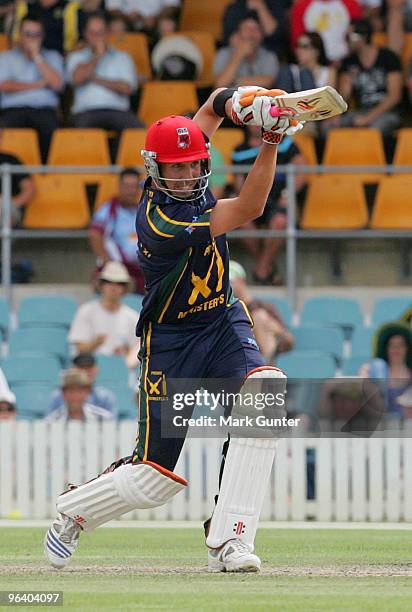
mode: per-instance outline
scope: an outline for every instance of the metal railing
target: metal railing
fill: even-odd
[[[287,295],[292,307],[296,306],[297,272],[297,242],[302,239],[391,238],[412,238],[412,230],[373,230],[369,229],[353,230],[301,230],[296,227],[297,210],[296,189],[296,174],[363,174],[369,173],[390,174],[412,174],[412,166],[353,166],[291,165],[278,165],[277,171],[286,174],[288,207],[287,226],[285,230],[242,230],[238,229],[228,233],[229,238],[257,237],[262,238],[282,237],[286,239],[286,247]],[[12,186],[12,174],[117,174],[124,168],[115,165],[109,166],[16,166],[8,164],[1,164],[0,169],[2,180],[2,204],[3,208],[1,232],[2,246],[1,272],[3,295],[10,301],[12,292],[11,274],[12,240],[24,238],[87,238],[87,230],[41,230],[13,229],[11,222]],[[245,173],[250,169],[251,165],[222,166],[214,169],[214,174]],[[144,173],[144,168],[136,165],[137,171]]]

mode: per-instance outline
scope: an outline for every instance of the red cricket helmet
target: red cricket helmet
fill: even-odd
[[[188,192],[184,189],[179,189],[179,183],[187,182],[187,179],[167,179],[168,183],[175,183],[178,187],[172,190],[166,186],[165,178],[160,175],[159,163],[177,163],[201,160],[201,173],[197,181],[196,186],[192,191],[191,199],[198,199],[203,195],[207,187],[210,174],[210,158],[209,145],[203,133],[195,121],[183,116],[173,115],[158,120],[150,126],[146,135],[145,148],[141,152],[144,159],[147,172],[154,180],[159,189],[175,199],[182,200],[188,199],[178,197],[179,192]]]

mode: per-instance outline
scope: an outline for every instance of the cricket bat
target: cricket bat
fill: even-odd
[[[291,93],[278,94],[279,90],[274,90],[264,91],[247,95],[241,98],[240,103],[243,107],[252,104],[255,95],[266,95],[270,96],[276,93],[276,97],[272,97],[272,105],[271,116],[279,116],[282,112],[287,111],[296,119],[300,121],[315,121],[330,118],[343,113],[348,109],[347,104],[340,94],[331,86],[325,86],[318,88]]]

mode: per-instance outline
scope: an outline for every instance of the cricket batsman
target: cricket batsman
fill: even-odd
[[[71,560],[82,531],[89,531],[134,509],[151,508],[162,505],[186,487],[188,482],[173,472],[185,439],[170,439],[161,435],[162,403],[159,399],[159,380],[168,378],[203,379],[236,378],[243,381],[241,394],[251,381],[286,378],[282,371],[265,365],[253,335],[251,319],[245,306],[232,295],[228,272],[229,256],[225,233],[261,215],[274,179],[278,144],[284,135],[297,133],[303,126],[286,111],[272,117],[271,100],[284,91],[247,87],[216,90],[192,119],[181,116],[163,117],[149,127],[142,155],[148,175],[136,219],[139,264],[144,273],[147,292],[136,332],[142,339],[139,356],[141,361],[140,398],[137,443],[132,455],[114,463],[95,479],[64,492],[57,499],[57,516],[46,534],[44,543],[46,556],[53,566],[62,568]],[[231,437],[226,449],[218,499],[212,517],[205,525],[209,570],[216,572],[254,572],[260,569],[261,561],[254,551],[255,535],[275,452],[275,439]],[[209,140],[226,116],[237,125],[252,124],[262,127],[262,143],[260,152],[238,196],[230,199],[216,200],[208,187],[210,168]]]

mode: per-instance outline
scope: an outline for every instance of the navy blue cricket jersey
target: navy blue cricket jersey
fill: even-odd
[[[136,228],[138,239],[138,261],[145,277],[147,294],[143,301],[143,307],[137,327],[137,335],[142,335],[143,325],[148,321],[159,324],[207,324],[219,318],[227,309],[227,305],[236,301],[231,291],[228,272],[229,254],[225,234],[213,239],[210,234],[210,215],[216,203],[216,199],[208,188],[200,199],[192,201],[181,201],[173,199],[157,189],[152,189],[150,177],[145,183],[143,195],[139,205],[136,220]]]

